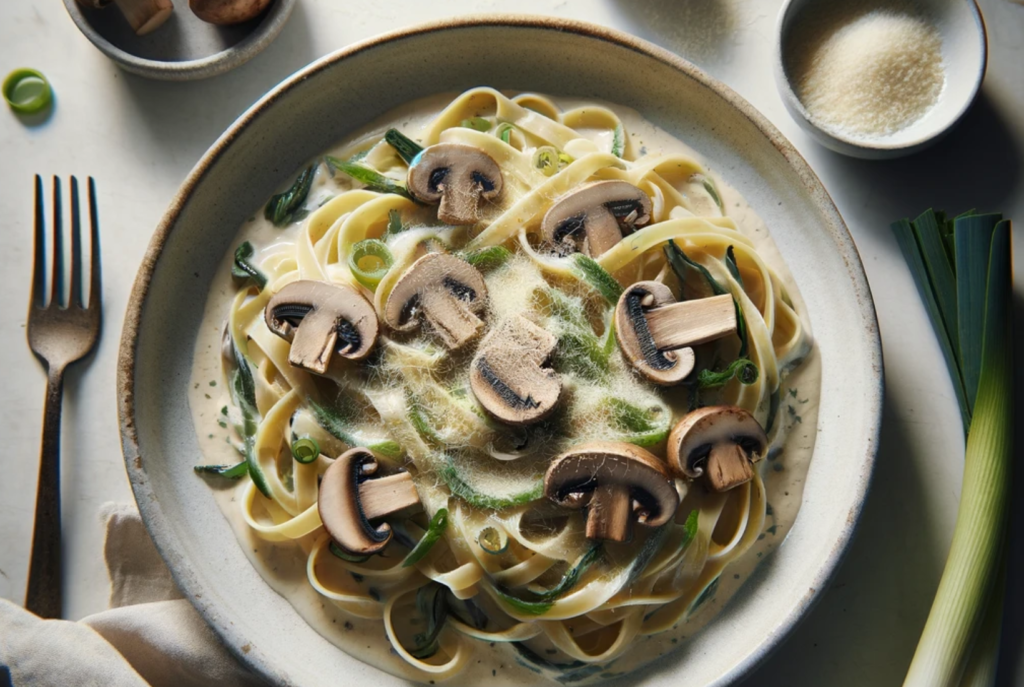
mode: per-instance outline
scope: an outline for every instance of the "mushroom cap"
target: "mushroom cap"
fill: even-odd
[[[678,422],[668,437],[668,462],[681,474],[691,479],[696,479],[704,473],[703,465],[697,464],[706,459],[713,446],[727,444],[739,446],[751,462],[758,462],[763,456],[768,444],[768,438],[763,428],[750,412],[737,406],[723,405],[700,408],[689,413]]]
[[[487,301],[487,286],[480,272],[468,263],[452,255],[443,253],[429,253],[412,264],[399,279],[388,297],[384,307],[383,320],[394,330],[404,332],[413,330],[418,326],[421,313],[438,329],[445,329],[445,319],[464,317],[466,313],[458,312],[463,309],[475,315],[481,313],[485,309]],[[445,299],[429,299],[424,297],[430,293],[447,295]],[[438,308],[443,312],[431,312]]]
[[[477,208],[480,199],[493,199],[499,196],[503,188],[503,176],[498,163],[481,149],[469,145],[453,143],[439,143],[424,149],[412,162],[409,168],[407,180],[408,190],[416,199],[429,204],[443,204],[439,214],[440,219],[451,224],[474,224],[477,220]]]
[[[361,360],[372,351],[379,333],[379,323],[373,306],[362,294],[348,286],[308,280],[289,283],[270,299],[264,310],[265,321],[271,331],[292,343],[290,363],[323,375],[331,356],[335,352],[348,359]]]
[[[386,521],[375,527],[365,516],[360,502],[359,483],[377,471],[379,465],[370,450],[356,447],[342,454],[325,471],[320,484],[317,504],[319,515],[325,529],[335,542],[346,551],[355,555],[371,555],[379,552],[388,544],[393,535],[391,527]]]
[[[626,358],[644,377],[657,384],[665,386],[679,384],[690,374],[695,364],[695,355],[691,347],[670,351],[659,351],[648,326],[644,313],[648,310],[669,305],[676,302],[671,290],[662,283],[654,281],[636,282],[626,289],[620,297],[615,310],[616,337]]]
[[[547,365],[558,340],[549,332],[520,315],[515,315],[497,326],[484,338],[470,368],[470,385],[475,396],[487,412],[498,420],[513,425],[526,425],[540,420],[549,415],[556,407],[562,388],[560,376]]]
[[[559,456],[548,468],[544,482],[544,494],[548,499],[561,506],[572,509],[588,506],[590,495],[599,484],[619,484],[627,487],[631,497],[648,513],[641,523],[653,527],[663,525],[673,517],[678,506],[679,497],[664,463],[653,454],[632,444],[610,441],[590,441],[579,445]]]
[[[219,25],[226,25],[238,23],[252,19],[263,11],[270,4],[271,0],[189,0],[189,8],[197,17],[206,22]]]
[[[583,185],[561,196],[549,209],[542,220],[541,233],[546,242],[557,247],[573,240],[580,245],[586,237],[588,253],[591,257],[596,257],[622,239],[624,223],[627,228],[646,225],[652,217],[652,203],[647,194],[634,185],[622,180],[606,180]]]

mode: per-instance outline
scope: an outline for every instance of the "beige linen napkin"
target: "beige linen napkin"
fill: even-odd
[[[0,598],[0,686],[81,687],[254,687],[264,684],[235,661],[187,600],[183,599],[143,525],[134,504],[105,504],[100,512],[107,526],[104,552],[111,583],[110,609],[75,622],[41,619],[6,600]]]

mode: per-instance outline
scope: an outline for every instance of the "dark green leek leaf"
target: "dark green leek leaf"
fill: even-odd
[[[507,590],[497,586],[495,590],[500,598],[511,607],[523,614],[534,615],[542,615],[552,608],[554,601],[565,594],[576,585],[580,578],[603,554],[603,546],[598,544],[591,547],[563,576],[559,583],[549,589],[539,593],[528,591],[532,598],[527,600],[514,595]]]
[[[928,276],[930,285],[942,316],[942,324],[951,343],[958,362],[961,358],[957,328],[958,317],[957,306],[957,291],[953,267],[941,236],[945,223],[944,214],[938,215],[931,209],[920,215],[912,224]]]
[[[299,219],[304,215],[302,207],[308,196],[315,174],[316,164],[314,163],[303,170],[289,189],[282,193],[273,195],[265,207],[264,216],[276,226],[281,227]]]
[[[393,193],[411,199],[413,198],[402,184],[366,166],[350,160],[344,160],[327,155],[326,160],[331,167],[351,177],[364,185],[370,190],[381,193]]]
[[[703,186],[720,210],[724,210],[723,202],[722,201],[716,185],[712,178],[704,175],[703,182]]]
[[[734,247],[731,245],[726,249],[725,263],[731,275],[742,288],[743,286],[743,280],[737,265],[734,251]]]
[[[434,583],[418,588],[416,598],[416,606],[420,615],[426,622],[426,630],[422,633],[415,635],[416,647],[408,652],[416,658],[422,660],[433,656],[439,649],[438,637],[444,625],[449,613],[446,588],[442,584]]]
[[[399,458],[402,453],[402,448],[398,443],[388,439],[367,439],[353,434],[339,411],[335,408],[310,401],[310,407],[318,424],[335,437],[350,447],[362,447],[389,458]]]
[[[578,252],[574,257],[577,274],[607,300],[612,306],[616,305],[623,290],[620,284],[601,265],[591,258]]]
[[[407,555],[402,564],[402,567],[409,567],[414,565],[427,555],[446,530],[448,522],[448,512],[446,508],[440,508],[430,520],[427,531],[412,550]]]
[[[249,241],[245,241],[236,250],[234,254],[234,262],[231,270],[232,276],[241,279],[251,278],[261,291],[267,285],[267,278],[265,274],[249,261],[256,252]]]
[[[201,474],[210,474],[232,479],[240,478],[248,473],[248,463],[244,460],[234,465],[198,465],[193,468],[196,473]]]
[[[412,164],[413,160],[423,151],[423,147],[397,130],[391,127],[385,134],[384,138],[387,143],[392,146],[401,158],[408,164]]]

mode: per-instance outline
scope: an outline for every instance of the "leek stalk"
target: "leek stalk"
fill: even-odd
[[[948,221],[943,213],[928,211],[914,221],[901,220],[892,227],[902,248],[930,316],[948,366],[967,432],[962,493],[950,553],[926,624],[903,687],[955,687],[962,684],[991,684],[997,643],[1004,561],[1003,551],[1010,497],[1013,431],[1012,344],[1012,275],[1009,222],[996,215],[967,214]]]

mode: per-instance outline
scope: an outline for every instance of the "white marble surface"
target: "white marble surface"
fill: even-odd
[[[132,499],[120,455],[113,386],[121,322],[134,275],[154,227],[186,173],[223,129],[270,87],[311,60],[368,36],[430,19],[479,12],[516,11],[584,19],[629,31],[690,59],[738,91],[779,127],[808,159],[833,196],[859,247],[875,297],[883,336],[887,392],[878,469],[861,528],[841,569],[813,612],[778,653],[760,668],[750,682],[770,686],[901,684],[945,561],[958,503],[963,451],[958,412],[939,351],[888,223],[933,205],[951,210],[1000,210],[1024,224],[1024,7],[1004,0],[982,1],[990,39],[990,65],[981,98],[959,128],[933,149],[903,161],[869,162],[846,159],[818,146],[791,121],[774,87],[770,65],[779,0],[520,0],[512,5],[491,0],[450,0],[440,4],[405,0],[302,0],[276,42],[244,67],[205,82],[155,83],[121,72],[79,34],[59,2],[4,0],[0,5],[0,73],[25,65],[44,71],[54,86],[57,105],[48,121],[29,123],[0,110],[0,349],[0,434],[5,445],[0,482],[0,597],[23,601],[33,514],[44,376],[24,341],[31,266],[32,174],[95,176],[98,184],[103,247],[105,328],[97,352],[68,373],[65,395],[63,482],[66,617],[76,619],[105,608],[108,588],[102,557],[99,504]],[[1024,684],[1023,593],[1011,586],[1000,684]],[[1024,508],[1017,507],[1013,580],[1024,572]],[[1024,274],[1017,274],[1017,304],[1024,303]],[[1024,242],[1016,231],[1016,254],[1024,257]]]

